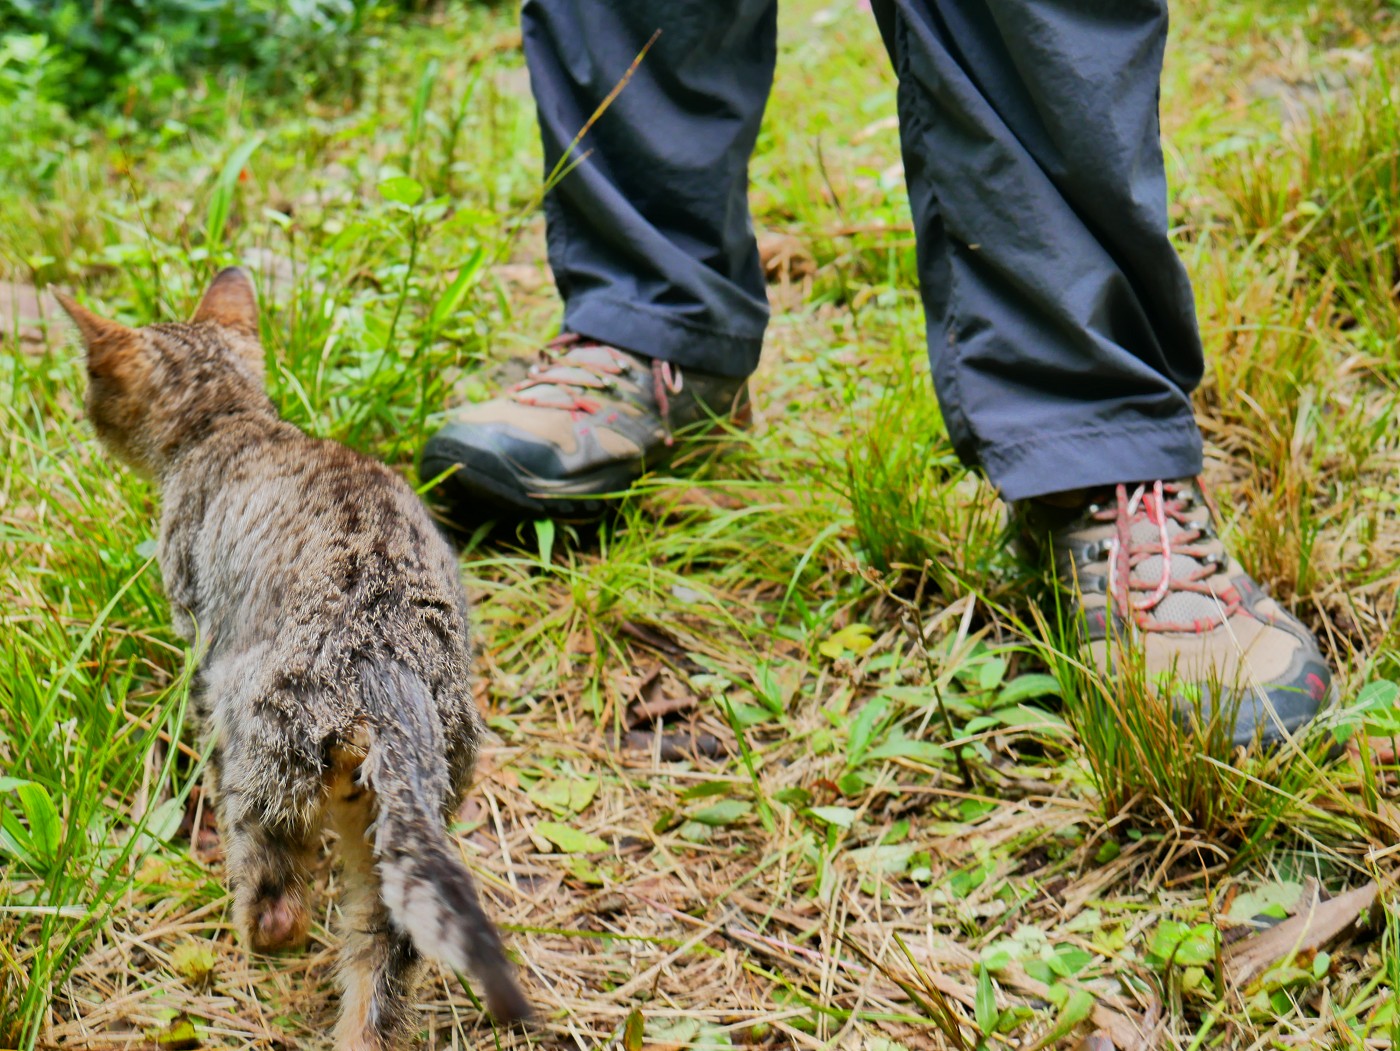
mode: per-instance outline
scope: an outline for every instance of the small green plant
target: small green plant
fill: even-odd
[[[841,437],[842,461],[833,465],[828,482],[849,502],[859,548],[870,565],[885,573],[897,566],[931,567],[932,581],[948,594],[960,593],[971,580],[984,590],[994,590],[1011,561],[1005,556],[1004,517],[994,492],[960,464],[949,444],[928,375],[921,369],[907,367],[889,377],[874,400],[858,402]]]
[[[1212,923],[1189,924],[1174,920],[1162,920],[1151,935],[1146,946],[1146,964],[1163,977],[1168,996],[1177,1012],[1181,1012],[1184,999],[1215,1001],[1216,995],[1208,969],[1215,971],[1215,982],[1222,982],[1220,963],[1222,943],[1219,929]]]
[[[1217,678],[1199,683],[1183,682],[1177,673],[1149,674],[1140,648],[1124,637],[1098,644],[1112,649],[1112,670],[1101,669],[1081,642],[1082,625],[1070,622],[1053,623],[1035,606],[1035,634],[1044,641],[1036,647],[1058,684],[1065,714],[1077,738],[1105,820],[1131,818],[1148,827],[1172,829],[1170,849],[1186,844],[1192,849],[1205,845],[1215,862],[1236,862],[1300,814],[1314,812],[1310,804],[1330,745],[1323,734],[1310,733],[1263,754],[1251,754],[1232,745],[1236,714],[1248,682],[1230,683]]]
[[[67,66],[56,47],[42,33],[0,33],[0,125],[8,130],[0,144],[0,178],[13,185],[43,185],[49,181],[67,153],[88,140],[89,132],[71,122],[61,101],[61,83],[67,72]]]

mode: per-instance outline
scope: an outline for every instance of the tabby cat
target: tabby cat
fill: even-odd
[[[190,323],[130,328],[98,317],[60,295],[87,348],[87,414],[109,451],[156,481],[163,495],[158,556],[178,633],[207,647],[196,677],[195,712],[213,750],[209,770],[238,926],[254,950],[273,951],[301,945],[308,934],[307,875],[327,822],[337,831],[344,874],[341,1006],[335,1044],[342,1051],[383,1051],[406,1044],[415,1028],[409,999],[423,958],[474,973],[498,1022],[522,1019],[529,1010],[499,939],[445,826],[470,783],[483,727],[470,690],[466,602],[454,556],[412,489],[390,469],[333,441],[315,440],[280,418],[266,393],[255,293],[247,273],[234,267],[216,276]]]

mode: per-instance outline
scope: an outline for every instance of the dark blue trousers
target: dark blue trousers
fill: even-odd
[[[1167,235],[1166,189],[1156,106],[1168,20],[1165,0],[874,0],[875,13],[899,78],[898,107],[934,380],[945,420],[960,457],[981,468],[1008,500],[1110,483],[1194,475],[1201,468],[1201,440],[1188,399],[1204,368],[1190,283]],[[581,144],[590,154],[546,198],[549,258],[565,305],[564,329],[703,371],[740,376],[755,369],[769,313],[747,201],[748,164],[772,81],[776,50],[776,0],[524,0],[524,45],[550,169],[657,28],[663,33],[637,73]]]

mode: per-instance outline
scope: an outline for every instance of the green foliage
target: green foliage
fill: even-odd
[[[38,184],[47,181],[70,149],[81,145],[88,137],[71,123],[61,102],[67,66],[56,48],[44,34],[11,33],[0,36],[0,126],[6,130],[0,142],[0,181]]]
[[[1258,144],[1221,162],[1222,180],[1234,218],[1245,235],[1296,255],[1316,275],[1329,275],[1338,287],[1339,309],[1349,312],[1358,342],[1376,353],[1392,376],[1396,370],[1395,341],[1400,332],[1394,307],[1396,273],[1400,273],[1400,96],[1389,63],[1377,63],[1375,73],[1329,99],[1314,120],[1292,134]]]
[[[866,562],[884,573],[900,565],[919,569],[927,564],[935,584],[947,593],[957,593],[973,581],[982,589],[995,590],[1009,567],[1002,538],[1003,514],[994,494],[960,464],[948,441],[927,373],[921,368],[907,367],[875,383],[866,375],[854,380],[856,390],[870,389],[879,393],[872,399],[861,398],[852,405],[849,424],[842,430],[842,463],[833,465],[826,481],[849,501],[858,543]],[[920,348],[909,347],[914,362],[923,356]]]
[[[149,605],[150,560],[137,567],[99,610],[92,601],[103,596],[67,594],[57,601],[92,620],[81,634],[63,629],[57,622],[34,623],[14,631],[0,694],[0,751],[11,774],[0,781],[0,923],[16,916],[35,925],[22,983],[7,969],[0,979],[0,1045],[32,1048],[53,987],[61,982],[102,931],[120,895],[128,889],[141,858],[173,837],[198,768],[162,743],[180,739],[190,684],[183,676],[157,694],[136,692],[135,670],[145,641],[124,644],[104,637],[112,617],[140,616],[139,604]],[[57,558],[68,565],[111,552],[110,538],[93,539],[87,553],[78,540]],[[129,801],[142,792],[151,803],[133,808]],[[14,540],[0,531],[0,544]]]
[[[137,103],[149,106],[187,91],[193,78],[206,71],[241,70],[272,87],[295,88],[309,85],[342,87],[354,80],[367,24],[377,5],[376,0],[235,0],[113,0],[99,5],[73,0],[0,0],[0,35],[25,34],[41,37],[63,56],[50,62],[44,72],[54,100],[78,110],[111,102],[121,109]]]

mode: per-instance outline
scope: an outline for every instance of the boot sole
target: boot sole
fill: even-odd
[[[447,470],[455,468],[439,485],[450,508],[473,508],[473,513],[465,518],[478,521],[486,518],[573,517],[593,518],[602,514],[613,500],[594,495],[598,493],[620,493],[628,488],[637,475],[626,468],[598,471],[573,479],[555,495],[526,492],[486,472],[474,468],[457,457],[425,456],[421,463],[420,476],[428,480]],[[475,510],[485,504],[484,513]]]
[[[451,509],[475,508],[485,503],[489,513],[475,512],[462,518],[477,521],[488,518],[569,518],[586,521],[600,517],[647,470],[662,468],[672,458],[668,453],[640,467],[634,462],[619,463],[556,482],[538,478],[536,491],[523,490],[515,479],[508,481],[469,462],[482,454],[439,431],[425,446],[419,465],[419,478],[425,481],[452,470],[438,486]],[[746,397],[727,422],[717,421],[687,438],[686,446],[723,434],[729,427],[748,428],[752,422],[751,405]]]

